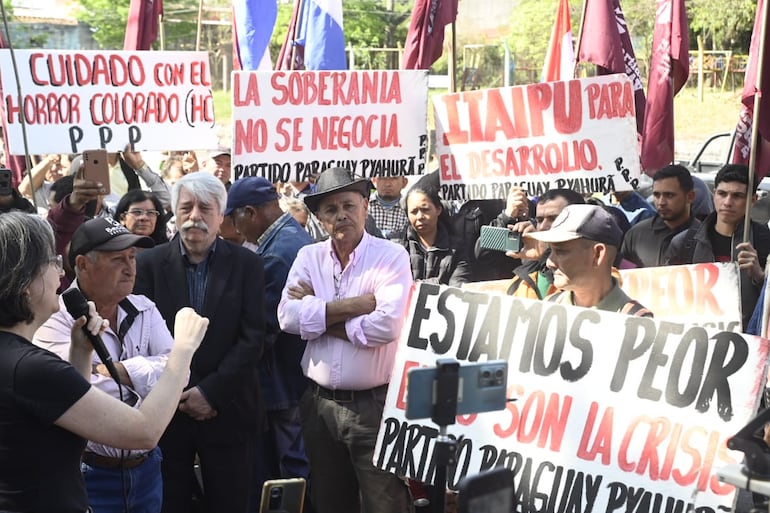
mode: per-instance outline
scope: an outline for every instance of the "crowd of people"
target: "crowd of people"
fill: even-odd
[[[696,186],[688,169],[672,164],[654,174],[651,203],[634,191],[603,201],[565,189],[553,189],[534,199],[514,186],[505,200],[474,200],[458,205],[442,200],[436,171],[410,185],[406,177],[361,178],[342,168],[330,168],[307,182],[272,183],[258,176],[231,181],[230,153],[223,149],[200,161],[194,152],[166,155],[155,172],[139,152],[128,149],[110,156],[110,187],[86,179],[79,155],[43,156],[11,194],[0,196],[0,334],[3,344],[0,403],[0,511],[123,512],[258,511],[264,481],[301,476],[309,482],[306,511],[386,513],[414,509],[406,480],[373,466],[372,458],[411,286],[420,281],[455,286],[482,280],[505,280],[508,295],[649,317],[655,313],[621,291],[618,269],[704,262],[738,262],[744,330],[760,302],[770,241],[769,227],[751,222],[748,242],[743,242],[745,207],[755,198],[745,166],[728,165],[717,173],[713,195]],[[520,251],[496,251],[480,247],[480,226],[488,224],[522,234]],[[77,288],[88,302],[88,315],[70,313],[61,292]],[[92,353],[90,339],[99,336],[112,362]]]

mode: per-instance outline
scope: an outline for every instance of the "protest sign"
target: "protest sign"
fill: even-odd
[[[427,72],[423,70],[375,70],[371,71],[289,71],[267,72],[241,71],[233,72],[233,169],[236,179],[246,176],[262,176],[274,182],[304,181],[330,167],[344,167],[363,177],[423,175],[427,146],[426,124],[427,108]]]
[[[741,331],[742,321],[738,266],[736,262],[727,263],[705,263],[675,266],[641,268],[621,270],[622,288],[629,296],[635,298],[653,312],[656,319],[684,323],[690,323],[727,331]]]
[[[453,93],[434,97],[437,149],[443,200],[473,199],[505,199],[511,186],[521,187],[531,196],[538,196],[552,188],[568,188],[581,193],[608,192],[636,189],[640,174],[633,87],[627,75],[608,75],[600,77]]]
[[[735,262],[727,263],[705,263],[675,266],[627,269],[618,270],[621,280],[621,288],[630,296],[652,311],[657,319],[688,324],[693,324],[729,331],[740,331],[742,322],[738,268]],[[481,292],[506,294],[512,280],[495,280],[493,281],[468,283],[463,285],[464,289]]]
[[[208,53],[203,52],[64,51],[39,50],[15,50],[22,99],[17,95],[17,84],[9,50],[0,50],[0,77],[2,81],[4,117],[7,123],[10,151],[16,154],[25,154],[22,131],[22,116],[26,125],[28,148],[30,154],[65,153],[78,153],[85,149],[104,148],[112,152],[123,150],[128,143],[138,150],[185,150],[193,148],[213,148],[217,145]]]
[[[503,411],[461,416],[447,431],[455,438],[463,437],[457,447],[457,463],[448,472],[449,486],[454,488],[462,477],[502,465],[513,469],[520,512],[606,511],[684,511],[690,503],[701,513],[729,510],[735,489],[718,481],[714,472],[721,466],[738,462],[743,455],[727,450],[725,442],[753,417],[767,369],[768,341],[742,334],[541,301],[533,301],[423,283],[415,286],[392,377],[373,460],[377,467],[430,483],[436,474],[434,450],[438,428],[428,420],[407,420],[404,415],[407,372],[412,367],[434,365],[437,358],[454,358],[462,362],[508,360],[508,397],[514,400]]]

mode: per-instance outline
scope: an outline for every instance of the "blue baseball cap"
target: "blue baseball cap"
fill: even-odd
[[[250,205],[255,206],[279,199],[279,195],[276,191],[275,186],[268,180],[262,177],[246,177],[237,180],[232,184],[228,192],[227,204],[224,215],[229,215],[236,209]]]

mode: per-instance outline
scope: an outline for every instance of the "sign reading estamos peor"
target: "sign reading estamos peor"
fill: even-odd
[[[459,416],[447,432],[458,440],[456,465],[449,469],[449,484],[453,489],[463,477],[503,465],[513,470],[520,511],[566,512],[683,511],[694,505],[694,512],[713,513],[730,509],[735,488],[719,482],[714,472],[721,466],[738,462],[743,455],[727,450],[726,440],[753,418],[767,370],[768,342],[753,336],[666,321],[421,283],[414,288],[391,379],[373,461],[380,468],[430,483],[436,475],[435,445],[439,429],[428,420],[405,419],[407,377],[409,368],[435,365],[436,358],[453,358],[462,362],[508,360],[508,403],[504,411]]]

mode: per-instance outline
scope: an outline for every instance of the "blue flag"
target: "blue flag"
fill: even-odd
[[[241,69],[247,70],[270,69],[269,43],[272,35],[277,16],[277,5],[276,0],[233,0],[233,12],[237,57]],[[260,68],[260,63],[264,64]]]
[[[304,64],[306,70],[342,70],[347,69],[345,42],[343,30],[342,4],[341,0],[304,0],[300,26],[296,44],[304,46]]]

